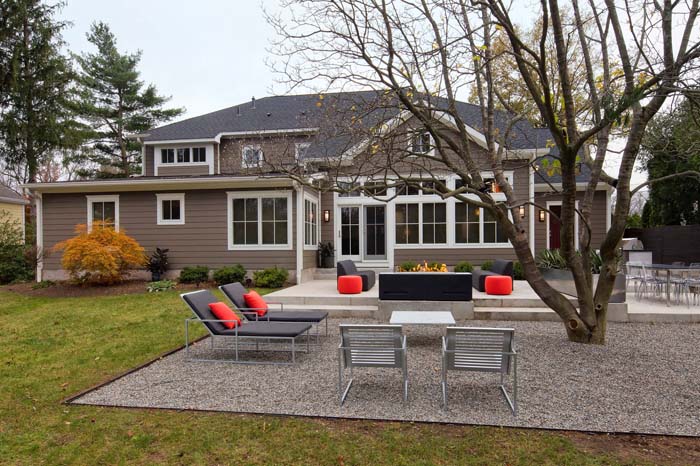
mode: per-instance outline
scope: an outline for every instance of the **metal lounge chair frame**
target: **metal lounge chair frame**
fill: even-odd
[[[485,372],[500,372],[500,388],[514,416],[517,415],[517,354],[514,341],[514,329],[510,328],[454,327],[446,327],[446,334],[443,338],[442,359],[442,381],[443,408],[447,410],[448,390],[447,376],[449,370]],[[513,378],[513,393],[511,398],[506,390],[505,377],[512,370]]]
[[[240,306],[229,292],[227,287],[234,285],[240,285],[242,291],[247,291],[238,282],[219,286],[218,288],[231,303],[242,313],[247,320],[259,320],[260,318],[257,312],[250,312],[253,311],[264,310],[262,309],[243,307]],[[279,306],[279,309],[267,309],[266,317],[263,315],[263,320],[267,319],[269,322],[271,311],[276,318],[272,321],[279,322],[284,322],[286,321],[280,318],[285,311],[284,308],[284,303],[278,302],[265,301],[268,305]],[[320,321],[310,320],[307,322],[316,328],[316,344],[319,344],[320,340]],[[325,321],[325,333],[327,337],[329,334],[327,312],[326,316],[321,319],[321,321]],[[306,322],[308,321],[296,320],[289,320],[289,322]],[[248,318],[249,315],[255,318]]]
[[[341,340],[338,349],[338,365],[339,374],[338,391],[341,407],[347,397],[354,380],[353,367],[372,367],[397,368],[402,370],[403,378],[403,399],[405,403],[408,398],[408,381],[406,336],[402,334],[402,325],[356,325],[343,324],[339,325]],[[344,390],[344,369],[350,369],[350,379]]]
[[[185,297],[201,293],[209,293],[213,299],[211,303],[219,301],[209,292],[205,290],[193,291],[179,295],[193,313],[195,317],[185,318],[185,357],[186,361],[209,362],[224,362],[240,364],[285,365],[291,365],[296,362],[297,338],[306,337],[306,353],[310,353],[309,333],[310,323],[306,330],[295,336],[261,335],[239,335],[239,329],[246,325],[264,324],[273,325],[287,325],[296,323],[260,321],[253,322],[234,327],[233,333],[220,334],[215,331],[214,323],[222,324],[231,320],[209,319],[202,318]],[[191,322],[203,324],[210,336],[210,349],[214,351],[216,339],[232,339],[234,343],[233,347],[235,356],[234,360],[226,359],[193,358],[190,353],[189,326]],[[255,343],[254,350],[260,351],[260,342],[272,343],[272,341],[289,342],[290,350],[264,348],[265,352],[291,352],[291,362],[248,360],[241,360],[238,351],[249,350],[248,343]],[[257,315],[257,311],[245,311],[245,314],[253,314]],[[229,347],[220,347],[217,349],[232,349]]]

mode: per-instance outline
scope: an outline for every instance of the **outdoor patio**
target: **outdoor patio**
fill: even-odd
[[[446,411],[441,410],[440,373],[440,337],[445,331],[439,327],[403,327],[408,336],[409,402],[405,405],[401,399],[401,375],[397,370],[356,369],[354,385],[344,406],[338,406],[338,323],[372,322],[365,319],[334,319],[330,321],[331,336],[321,338],[321,346],[312,346],[310,354],[299,354],[296,366],[237,365],[225,363],[201,363],[184,361],[184,351],[177,352],[92,391],[73,401],[78,404],[219,411],[327,417],[398,420],[612,432],[626,432],[700,436],[700,384],[700,366],[694,363],[700,334],[700,324],[609,323],[606,346],[582,345],[568,342],[560,322],[501,322],[471,321],[457,323],[478,326],[515,327],[518,353],[519,414],[513,418],[497,386],[498,376],[467,373],[450,374],[450,408]],[[195,352],[209,352],[209,342],[205,340],[192,347]],[[267,359],[285,357],[282,353],[260,353],[255,357]],[[220,351],[218,357],[231,356]]]

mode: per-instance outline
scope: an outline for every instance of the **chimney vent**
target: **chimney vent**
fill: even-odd
[[[236,109],[237,116],[241,116],[241,113],[240,106],[237,106]]]
[[[252,100],[252,107],[253,109],[257,108],[255,106],[255,98],[253,95]]]

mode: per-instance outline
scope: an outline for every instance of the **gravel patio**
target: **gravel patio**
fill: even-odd
[[[330,323],[331,334],[308,354],[300,354],[295,366],[273,366],[186,362],[182,350],[74,399],[71,403],[129,407],[209,410],[248,413],[452,423],[591,431],[700,436],[700,365],[696,346],[700,338],[700,324],[609,324],[607,346],[573,344],[567,341],[561,324],[553,322],[514,322],[470,321],[469,326],[515,327],[518,353],[519,415],[513,418],[497,386],[498,376],[489,374],[455,373],[450,374],[450,406],[448,411],[441,410],[440,373],[440,337],[444,330],[438,327],[405,327],[404,332],[408,335],[409,403],[402,404],[400,374],[397,370],[356,370],[353,387],[344,406],[338,407],[337,370],[338,323],[360,323],[334,319]],[[209,342],[205,340],[195,345],[194,351],[209,352]],[[281,358],[281,353],[267,353],[262,357]]]

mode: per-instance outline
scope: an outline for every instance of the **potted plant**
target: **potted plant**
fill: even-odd
[[[328,241],[329,242],[320,242],[318,248],[321,268],[333,268],[335,264],[334,263],[334,257],[335,253],[334,246],[332,242]]]
[[[162,276],[168,268],[168,258],[167,254],[169,249],[156,248],[155,252],[151,256],[147,258],[146,265],[147,270],[151,271],[151,281],[155,282],[161,280]]]

